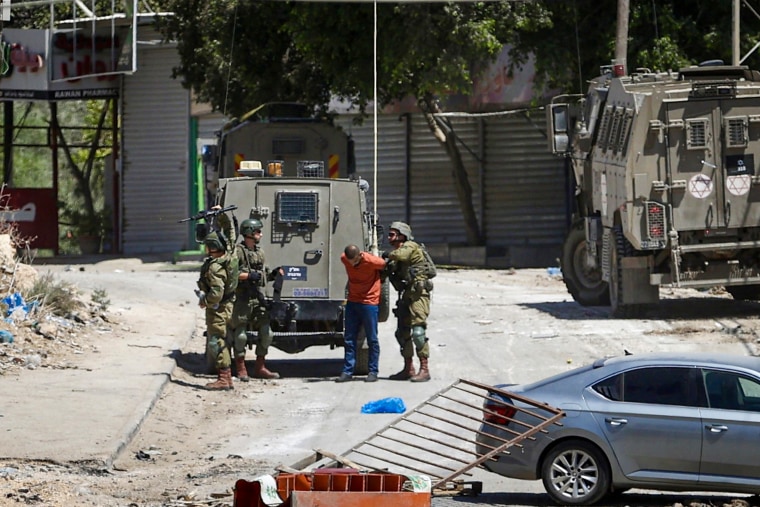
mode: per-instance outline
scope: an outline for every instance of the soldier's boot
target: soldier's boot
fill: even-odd
[[[204,389],[217,391],[220,390],[230,390],[234,389],[231,372],[230,368],[219,369],[217,381],[207,384]]]
[[[405,363],[402,370],[394,374],[389,376],[389,380],[408,380],[415,376],[415,371],[413,362],[413,358],[404,358]]]
[[[425,382],[431,379],[429,372],[428,365],[428,358],[420,358],[420,369],[418,373],[409,380],[412,382]]]
[[[248,375],[244,357],[235,358],[235,366],[237,374],[238,379],[243,382],[247,382],[251,379]]]
[[[265,356],[257,356],[254,368],[254,372],[253,377],[261,379],[276,379],[280,378],[280,375],[267,369],[265,365]]]

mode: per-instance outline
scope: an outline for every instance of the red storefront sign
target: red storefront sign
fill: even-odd
[[[16,224],[19,236],[24,239],[31,239],[30,246],[33,248],[58,250],[58,213],[55,193],[54,189],[36,188],[5,188],[3,197],[0,201],[0,221]]]

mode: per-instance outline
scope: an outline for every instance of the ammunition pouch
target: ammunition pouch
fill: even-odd
[[[266,299],[264,295],[261,291],[258,285],[258,280],[249,279],[246,289],[246,295],[250,301],[250,299],[256,299],[260,306],[266,307],[267,303]]]

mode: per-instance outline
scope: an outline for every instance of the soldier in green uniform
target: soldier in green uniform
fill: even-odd
[[[234,251],[239,267],[238,285],[236,291],[236,297],[229,325],[230,329],[236,369],[239,380],[247,382],[249,378],[245,362],[246,347],[248,338],[247,333],[249,329],[258,331],[258,342],[256,346],[256,360],[253,374],[254,378],[269,379],[278,379],[280,375],[267,369],[265,359],[273,339],[268,308],[264,294],[265,282],[274,280],[278,274],[283,274],[281,269],[270,271],[266,265],[264,252],[259,245],[262,235],[263,223],[257,219],[246,219],[240,224],[239,231],[243,240],[236,245]],[[224,215],[220,215],[219,220],[220,226],[225,227],[230,220]]]
[[[427,320],[430,310],[430,297],[433,286],[431,279],[436,275],[435,266],[425,250],[424,245],[414,242],[410,226],[403,222],[393,222],[389,228],[388,239],[394,249],[387,253],[387,272],[391,283],[400,295],[394,312],[397,318],[396,338],[401,348],[401,354],[405,362],[403,369],[389,378],[393,380],[410,380],[414,382],[422,382],[430,380],[428,363],[429,359],[429,347],[426,335]],[[420,361],[420,369],[416,374],[412,358],[415,351]]]
[[[206,331],[206,353],[208,357],[215,358],[215,365],[218,375],[217,380],[204,386],[210,390],[233,390],[230,355],[225,340],[228,322],[231,315],[235,297],[235,292],[238,282],[238,272],[236,258],[229,253],[229,245],[222,234],[215,232],[210,232],[204,240],[205,248],[208,256],[203,263],[198,283],[199,306],[205,309]]]

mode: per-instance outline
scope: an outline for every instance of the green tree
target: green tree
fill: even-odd
[[[369,3],[262,2],[255,0],[169,0],[166,9],[175,13],[160,27],[167,38],[177,41],[182,62],[175,72],[200,100],[231,116],[239,116],[256,105],[272,101],[301,101],[324,113],[332,95],[347,100],[363,112],[373,97],[373,47],[374,5]],[[435,114],[443,111],[438,98],[450,93],[471,91],[474,76],[493,59],[521,26],[543,15],[543,7],[533,2],[383,4],[377,4],[378,105],[383,106],[408,96],[415,97],[431,131],[444,148],[451,161],[455,185],[466,227],[468,244],[482,244],[482,234],[472,202],[472,194],[457,143],[446,120]]]
[[[523,25],[512,51],[513,63],[518,64],[526,60],[529,55],[535,55],[538,79],[537,85],[574,93],[585,93],[586,80],[598,75],[600,66],[609,64],[614,57],[617,20],[617,0],[586,0],[556,1],[544,0],[545,15]],[[630,1],[627,65],[629,70],[645,68],[655,71],[675,70],[707,60],[721,59],[729,65],[732,60],[731,50],[732,24],[731,2],[711,2],[703,0],[653,0],[648,2]],[[752,10],[745,7],[741,13],[741,56],[750,51],[759,38],[760,22]],[[760,57],[755,53],[744,63],[752,68],[760,68]]]

